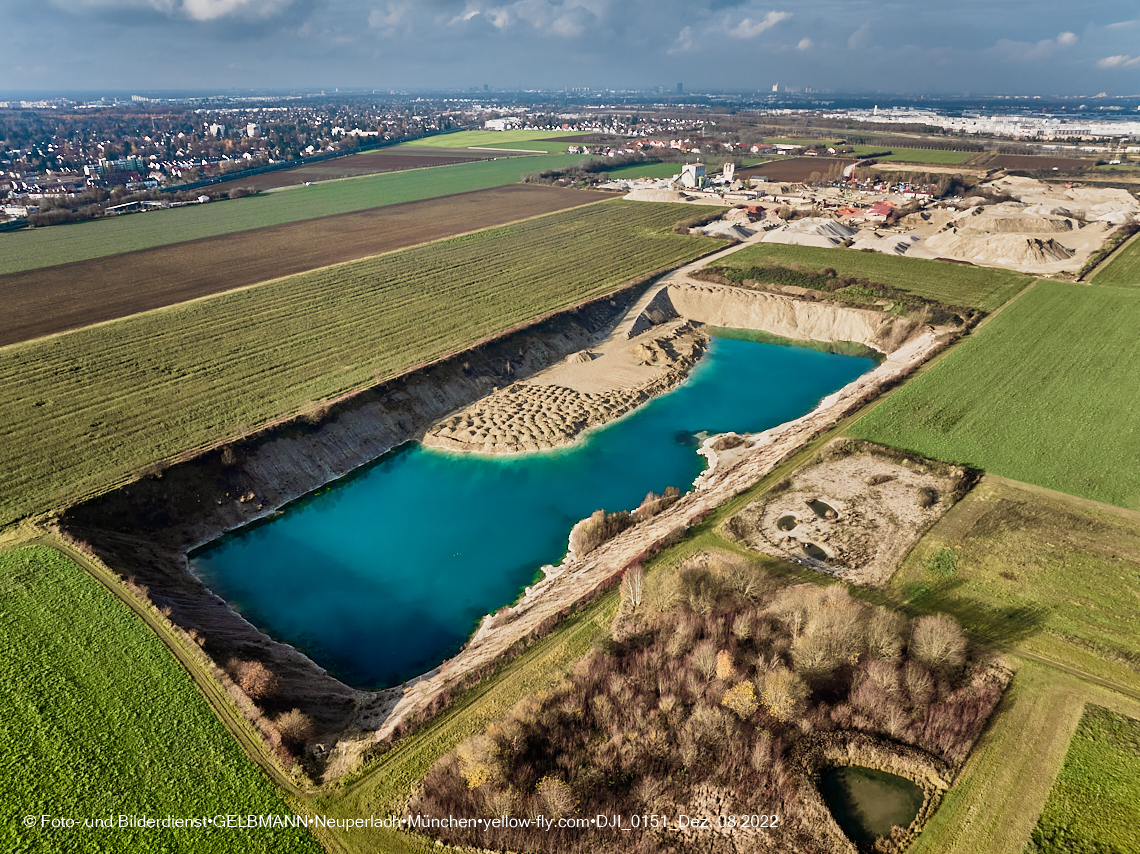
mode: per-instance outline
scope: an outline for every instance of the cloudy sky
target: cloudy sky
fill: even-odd
[[[354,0],[0,0],[0,31],[6,35],[0,62],[0,90],[49,90],[346,87],[405,88],[526,87],[673,87],[682,80],[689,91],[770,89],[772,84],[856,91],[1022,94],[1140,94],[1140,5],[1134,0],[875,0]]]

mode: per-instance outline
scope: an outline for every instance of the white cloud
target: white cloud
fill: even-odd
[[[239,18],[249,20],[267,20],[287,11],[297,4],[297,0],[52,0],[53,4],[68,11],[111,13],[138,11],[153,11],[170,17],[202,22],[214,21],[227,18]]]
[[[1114,55],[1102,59],[1097,63],[1100,68],[1128,68],[1140,66],[1140,56],[1135,57],[1128,55]]]
[[[770,11],[761,20],[756,21],[751,18],[745,18],[727,33],[731,36],[740,39],[750,39],[755,37],[792,16],[790,12],[782,12]]]
[[[387,34],[392,34],[404,20],[407,13],[411,7],[411,3],[388,3],[386,10],[376,9],[369,14],[368,23],[370,28],[378,29]]]
[[[232,16],[263,18],[270,18],[290,5],[290,0],[182,0],[181,7],[182,13],[191,20],[202,21],[210,21]]]
[[[854,50],[868,47],[871,43],[871,26],[869,22],[866,22],[848,37],[848,48]]]
[[[814,44],[811,39],[805,37],[797,44],[796,49],[799,51],[806,51],[812,48]]]
[[[1007,39],[1002,39],[997,42],[992,49],[996,54],[1019,61],[1038,61],[1052,56],[1060,49],[1071,47],[1079,41],[1079,37],[1071,32],[1062,32],[1054,39],[1046,39],[1033,43],[1015,41]]]
[[[481,16],[497,28],[503,30],[516,25],[528,25],[536,30],[565,37],[577,36],[584,32],[586,24],[593,20],[595,16],[587,3],[564,4],[545,0],[518,0],[512,3],[496,6],[487,5],[477,2],[468,2],[463,12],[451,19],[450,24],[454,24]]]
[[[679,33],[674,45],[668,50],[671,54],[687,52],[693,48],[693,35],[691,26],[685,26]]]
[[[551,32],[564,37],[571,37],[579,35],[583,32],[583,28],[580,24],[576,23],[568,15],[564,15],[557,18],[551,23],[549,28]]]

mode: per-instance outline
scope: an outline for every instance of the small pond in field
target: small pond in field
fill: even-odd
[[[839,825],[861,851],[872,851],[876,837],[889,837],[892,826],[909,827],[922,807],[924,800],[924,792],[910,780],[884,772],[856,766],[835,767],[825,773],[821,782],[822,795]]]
[[[430,669],[458,651],[483,615],[515,600],[543,565],[561,561],[572,524],[598,509],[634,509],[650,489],[659,493],[672,484],[686,491],[705,464],[695,450],[697,433],[764,430],[808,412],[824,397],[874,367],[873,359],[733,338],[717,337],[684,384],[562,450],[505,457],[447,454],[410,443],[341,481],[289,505],[282,514],[216,541],[192,556],[192,568],[215,591],[266,633],[298,648],[343,681],[365,689],[396,684]]]

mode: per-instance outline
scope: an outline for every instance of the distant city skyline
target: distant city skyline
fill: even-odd
[[[676,91],[680,80],[685,91],[764,91],[774,84],[850,92],[1092,95],[1140,93],[1140,16],[1134,2],[1075,4],[1058,0],[975,0],[937,5],[859,0],[801,0],[791,3],[750,0],[656,0],[652,4],[611,0],[206,0],[50,0],[36,5],[10,2],[0,3],[0,24],[13,48],[0,61],[4,89],[14,91],[290,88],[464,89],[472,87],[558,89],[582,87]]]

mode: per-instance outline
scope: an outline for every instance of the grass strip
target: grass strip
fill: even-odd
[[[1034,279],[1022,273],[956,264],[940,261],[893,256],[880,253],[769,243],[758,243],[733,254],[724,262],[732,267],[747,268],[753,266],[776,265],[789,266],[797,264],[814,272],[829,268],[843,276],[866,278],[918,296],[951,305],[976,308],[988,312],[998,308],[1026,287]]]
[[[1109,261],[1094,272],[1090,281],[1097,286],[1140,287],[1140,235],[1136,235],[1120,249],[1114,255]]]
[[[1140,851],[1140,823],[1136,822],[1137,806],[1140,802],[1140,721],[1097,706],[1087,706],[1033,834],[1033,842],[1029,850],[1043,854],[1067,854],[1071,852],[1135,854]]]

